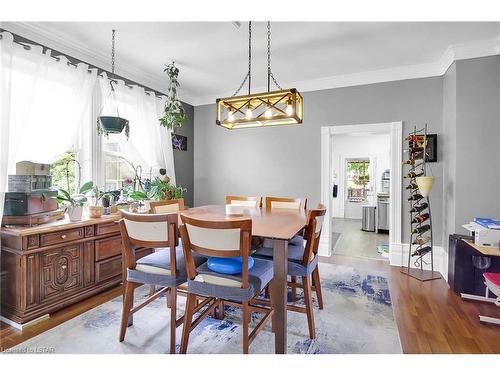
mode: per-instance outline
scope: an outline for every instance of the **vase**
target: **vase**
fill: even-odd
[[[433,186],[434,178],[435,177],[429,176],[424,176],[420,177],[417,177],[416,180],[420,193],[424,198],[428,196]]]
[[[89,216],[92,218],[99,218],[102,216],[103,212],[103,207],[101,206],[89,206]]]
[[[69,206],[67,209],[68,216],[70,221],[73,222],[81,221],[83,212],[83,207],[81,206]]]

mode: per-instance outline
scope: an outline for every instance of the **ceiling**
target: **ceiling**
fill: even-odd
[[[280,85],[304,91],[443,74],[453,59],[475,57],[500,53],[499,43],[500,23],[495,22],[272,22],[272,70]],[[230,22],[32,22],[28,23],[3,23],[3,28],[98,66],[109,69],[111,28],[116,28],[117,73],[165,93],[167,79],[163,71],[164,65],[174,59],[180,70],[181,98],[193,105],[213,103],[217,97],[231,95],[239,86],[247,71],[248,57],[248,22],[242,22],[239,28]],[[256,90],[264,90],[266,86],[266,23],[253,22],[253,56],[252,87]]]

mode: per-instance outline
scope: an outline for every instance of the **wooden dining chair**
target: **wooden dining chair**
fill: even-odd
[[[170,353],[175,353],[175,336],[176,328],[182,323],[183,319],[177,319],[177,287],[187,281],[187,277],[182,248],[179,244],[178,227],[178,214],[136,214],[121,210],[122,219],[119,221],[122,241],[122,251],[124,266],[124,285],[123,306],[119,340],[120,342],[124,340],[127,328],[129,317],[163,294],[167,294],[167,302],[171,312],[170,331]],[[136,288],[148,284],[158,285],[163,287],[134,308],[134,292]],[[146,248],[161,249],[136,261],[134,252],[138,248]],[[199,265],[207,260],[199,257],[190,257],[191,262]]]
[[[150,209],[150,213],[157,214],[165,214],[178,212],[184,210],[185,206],[183,197],[178,199],[162,200],[149,202]],[[156,285],[150,285],[150,290],[149,295],[151,296],[155,293],[156,289]]]
[[[237,206],[253,207],[260,208],[262,205],[262,197],[237,196],[226,196],[225,200],[226,204],[239,205]]]
[[[288,310],[307,314],[310,339],[316,338],[314,319],[312,300],[312,289],[316,292],[319,308],[323,310],[323,302],[318,265],[318,255],[317,253],[321,234],[322,226],[326,212],[326,207],[320,203],[317,208],[309,211],[305,233],[306,246],[288,244],[288,275],[296,278],[300,277],[303,283],[297,283],[295,278],[287,284],[292,288],[302,288],[304,292],[304,296],[305,308],[291,304],[287,305]],[[262,247],[255,252],[254,257],[259,257],[265,259],[272,259],[274,251],[272,247]]]
[[[305,211],[307,203],[307,198],[294,198],[272,197],[266,197],[265,200],[266,208],[269,209],[277,208],[282,209],[293,209],[298,210]]]
[[[250,344],[259,332],[273,316],[274,311],[272,307],[254,306],[249,302],[258,294],[273,280],[273,265],[271,261],[264,259],[254,259],[254,264],[252,268],[248,269],[252,224],[251,219],[224,221],[206,221],[189,218],[181,214],[183,224],[180,228],[186,264],[188,279],[188,292],[181,343],[181,353],[186,353],[190,334],[197,325],[218,307],[221,308],[221,301],[230,305],[242,307],[243,353],[248,354]],[[241,273],[233,275],[218,273],[209,269],[207,263],[197,267],[193,259],[194,253],[202,256],[219,258],[242,257],[242,269]],[[204,312],[193,321],[193,315],[201,310],[204,306],[195,303],[197,296],[210,297],[210,303]],[[253,310],[265,314],[250,334],[248,328],[251,319],[250,315]]]
[[[158,214],[162,214],[178,212],[184,210],[185,206],[183,197],[178,199],[163,200],[157,201],[153,201],[149,202],[151,213]]]

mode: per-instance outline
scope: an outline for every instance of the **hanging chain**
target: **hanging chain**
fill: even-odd
[[[272,72],[271,67],[271,32],[270,21],[268,21],[267,24],[267,55],[268,63],[267,67],[268,73],[268,93],[270,90],[270,80],[271,78],[273,82],[280,90],[284,90],[282,88],[277,82]]]
[[[112,39],[111,58],[111,69],[113,76],[115,73],[115,34],[116,30],[114,28],[112,31]]]
[[[244,79],[238,88],[233,94],[232,96],[234,96],[238,95],[238,94],[245,84],[248,79],[248,93],[250,96],[251,82],[251,35],[252,37],[251,30],[251,21],[249,21],[249,32],[248,30],[249,36],[248,40],[249,46],[249,56],[248,67],[248,71],[244,78]]]

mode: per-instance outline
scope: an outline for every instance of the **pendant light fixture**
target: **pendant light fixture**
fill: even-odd
[[[117,103],[115,90],[113,84],[117,84],[117,81],[113,79],[115,78],[115,36],[116,30],[112,29],[112,34],[111,64],[111,77],[109,77],[109,82],[111,89],[107,99],[111,96],[116,110],[117,116],[99,116],[97,123],[97,129],[98,135],[105,134],[106,136],[111,133],[112,134],[120,134],[125,128],[125,134],[128,140],[129,134],[129,121],[125,119],[120,117]],[[102,112],[102,107],[100,112]]]
[[[248,71],[241,85],[231,97],[221,98],[216,100],[217,111],[216,112],[216,124],[229,129],[295,124],[299,124],[303,122],[303,100],[301,95],[295,88],[289,89],[283,89],[277,82],[271,70],[271,55],[270,51],[271,35],[270,22],[267,22],[267,92],[251,94],[251,79],[252,51],[251,47],[252,35],[252,22],[249,22],[248,37]],[[248,80],[248,95],[238,95],[240,91]],[[277,91],[271,91],[271,80],[278,89]]]

